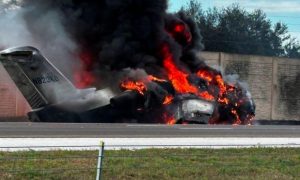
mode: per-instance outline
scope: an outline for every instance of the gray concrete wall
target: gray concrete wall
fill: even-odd
[[[256,113],[256,119],[265,120],[300,120],[300,59],[292,59],[271,57],[247,55],[232,54],[213,52],[202,52],[198,55],[203,57],[209,66],[220,68],[225,75],[232,74],[239,74],[240,80],[247,83],[250,91],[256,103],[257,108]]]

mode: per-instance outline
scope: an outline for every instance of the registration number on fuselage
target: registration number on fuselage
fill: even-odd
[[[46,75],[38,77],[32,79],[33,83],[38,85],[54,82],[58,82],[59,80],[59,78],[55,75],[52,73],[47,73]]]

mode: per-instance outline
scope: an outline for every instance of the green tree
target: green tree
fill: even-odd
[[[296,38],[293,38],[289,39],[288,43],[284,46],[286,54],[287,57],[292,58],[300,58],[300,45],[298,41],[297,42]]]
[[[191,0],[186,6],[181,9],[186,15],[194,19],[201,31],[203,38],[203,42],[207,51],[218,51],[243,54],[252,54],[272,56],[283,56],[287,57],[300,58],[300,46],[298,42],[289,35],[287,25],[280,23],[276,23],[273,25],[262,10],[256,10],[252,12],[248,12],[237,4],[232,4],[231,6],[221,9],[214,8],[204,11],[203,10],[200,3],[195,0]]]

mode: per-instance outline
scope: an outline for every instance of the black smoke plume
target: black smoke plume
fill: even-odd
[[[54,11],[59,14],[65,29],[76,41],[82,50],[87,50],[93,55],[96,65],[114,70],[120,70],[126,68],[142,68],[151,71],[161,66],[162,60],[158,52],[162,44],[166,42],[171,45],[173,54],[179,62],[180,58],[191,69],[197,69],[204,66],[204,63],[195,57],[194,51],[198,51],[202,49],[200,32],[196,27],[193,21],[186,17],[183,13],[173,14],[166,13],[167,5],[167,0],[108,0],[90,1],[76,0],[62,1],[56,0],[50,1],[24,0],[22,6],[27,9],[25,17],[30,29],[38,36],[43,36],[43,32],[36,31],[34,26],[30,26],[35,22],[39,22],[40,18],[49,12]],[[178,37],[177,39],[171,38],[165,29],[179,23],[185,24],[192,35],[192,43],[188,45]],[[48,22],[43,22],[43,26],[47,27]]]

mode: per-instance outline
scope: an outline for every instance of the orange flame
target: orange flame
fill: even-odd
[[[165,57],[163,63],[164,67],[166,70],[167,71],[169,80],[171,81],[176,91],[180,93],[192,93],[196,94],[198,92],[197,88],[193,86],[189,83],[187,79],[188,75],[189,74],[185,73],[178,69],[174,63],[173,58],[168,46],[166,45],[165,45],[162,50]]]
[[[176,91],[179,93],[184,94],[191,93],[203,98],[207,100],[214,100],[214,97],[206,91],[204,92],[199,92],[199,89],[196,87],[190,84],[188,80],[188,74],[182,71],[175,65],[172,55],[168,46],[168,45],[165,44],[162,49],[164,57],[163,65],[165,69],[167,72],[168,77]]]
[[[164,82],[166,82],[166,80],[158,78],[152,75],[149,75],[148,78],[149,81]]]
[[[168,105],[171,104],[174,98],[172,95],[167,95],[169,96],[166,96],[163,103],[164,105]]]
[[[152,82],[170,82],[174,88],[177,93],[182,94],[193,94],[203,99],[212,101],[216,100],[222,108],[223,105],[225,109],[228,109],[231,114],[233,118],[233,125],[239,125],[246,122],[250,124],[254,117],[254,115],[248,114],[245,121],[240,118],[243,117],[238,110],[243,102],[240,98],[238,101],[239,95],[239,87],[234,85],[228,84],[225,82],[221,75],[212,71],[208,69],[201,69],[195,74],[200,78],[206,81],[208,86],[208,90],[204,91],[199,88],[191,83],[189,77],[190,73],[186,72],[179,68],[176,64],[172,53],[168,44],[164,44],[162,48],[163,62],[163,66],[166,72],[167,76],[167,80],[158,78],[152,75],[148,76],[142,80],[136,82],[134,81],[125,81],[121,83],[121,87],[127,90],[134,90],[138,92],[143,95],[147,90],[147,83]],[[171,125],[176,123],[176,119],[171,115],[164,113],[163,116],[164,122]],[[168,105],[172,103],[175,97],[171,95],[167,95],[164,99],[162,105]],[[220,114],[210,119],[209,123],[219,123]],[[176,31],[182,31],[182,27],[178,26]],[[226,121],[220,121],[224,123]]]
[[[236,110],[234,109],[232,109],[231,112],[235,117],[235,123],[234,121],[233,125],[240,125],[242,122]]]
[[[127,90],[135,90],[139,92],[140,94],[144,95],[144,92],[148,90],[147,89],[146,85],[142,82],[126,81],[125,81],[121,83],[121,87]]]
[[[166,113],[163,114],[164,122],[169,125],[173,125],[176,124],[176,120],[173,116]]]
[[[215,99],[213,95],[209,94],[209,92],[207,91],[203,91],[205,92],[198,93],[198,97],[199,96],[206,100],[213,101]]]
[[[220,75],[217,75],[215,78],[218,86],[219,88],[219,95],[221,96],[226,93],[227,89],[224,81]]]
[[[229,92],[231,92],[235,93],[235,86],[227,84],[226,84],[221,75],[215,75],[207,70],[201,70],[197,72],[197,76],[207,81],[208,83],[208,85],[213,84],[213,83],[217,85],[218,89],[219,89],[218,96],[217,100],[219,104],[224,105],[229,105],[230,103],[234,103],[234,107],[232,108],[230,112],[234,117],[234,121],[233,125],[240,125],[242,122],[238,113],[236,109],[240,106],[241,103],[239,102],[230,102],[230,99],[227,97]],[[248,121],[251,122],[252,120],[252,118],[250,116]],[[235,94],[234,94],[235,96],[237,95]]]
[[[209,83],[213,80],[213,76],[207,71],[203,70],[199,70],[197,73],[197,76],[205,80]]]

